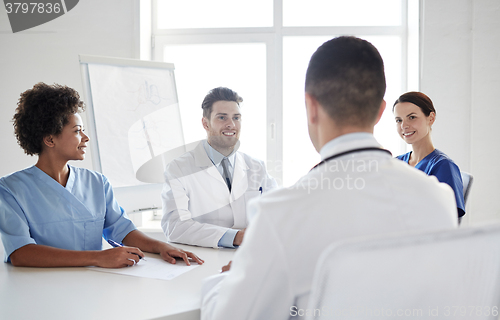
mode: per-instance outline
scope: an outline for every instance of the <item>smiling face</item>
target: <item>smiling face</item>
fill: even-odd
[[[431,127],[435,120],[435,114],[433,111],[427,117],[418,106],[412,103],[406,102],[395,104],[394,110],[394,114],[398,133],[405,142],[409,144],[413,144],[430,138]]]
[[[216,101],[212,106],[212,111],[210,115],[210,119],[203,117],[202,122],[203,126],[207,132],[208,143],[215,149],[224,155],[230,155],[239,139],[241,124],[241,116],[240,109],[237,103],[233,101]]]
[[[74,160],[82,160],[85,158],[86,144],[89,140],[88,136],[83,131],[83,123],[79,114],[73,114],[68,117],[68,123],[63,128],[60,134],[52,137],[53,147],[53,151],[65,161]]]

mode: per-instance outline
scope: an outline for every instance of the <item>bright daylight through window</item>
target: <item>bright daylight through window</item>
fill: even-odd
[[[225,86],[237,91],[243,98],[242,115],[241,151],[266,161],[270,173],[284,186],[290,186],[320,160],[308,137],[304,101],[304,85],[305,73],[309,59],[315,49],[325,41],[340,35],[353,35],[370,41],[378,48],[384,60],[387,82],[387,109],[382,119],[375,129],[375,137],[394,154],[401,154],[406,148],[396,133],[392,112],[392,104],[403,91],[418,90],[418,25],[419,6],[418,0],[311,0],[306,2],[297,0],[256,0],[249,2],[225,0],[203,1],[156,0],[152,6],[152,30],[153,38],[151,55],[154,60],[174,63],[177,88],[185,139],[187,143],[202,139],[206,136],[201,124],[201,103],[207,91],[218,86]]]

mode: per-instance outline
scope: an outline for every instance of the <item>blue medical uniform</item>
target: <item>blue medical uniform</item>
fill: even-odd
[[[465,213],[465,208],[463,190],[463,184],[459,167],[444,153],[437,149],[429,154],[414,167],[426,173],[426,174],[435,176],[441,182],[448,184],[454,191],[457,204],[458,217],[462,217]],[[407,153],[399,156],[397,158],[408,163],[412,152]]]
[[[102,250],[102,237],[120,242],[130,232],[136,229],[114,197],[112,188],[106,177],[99,173],[68,165],[70,172],[65,188],[37,167],[33,166],[4,177],[0,179],[0,231],[5,251],[5,262],[9,262],[11,253],[28,244],[39,244],[69,250]]]

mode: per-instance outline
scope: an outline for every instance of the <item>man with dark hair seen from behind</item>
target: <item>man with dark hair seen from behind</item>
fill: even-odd
[[[276,182],[267,172],[263,162],[238,151],[242,118],[240,104],[243,100],[235,91],[224,87],[220,87],[210,90],[202,104],[203,113],[202,124],[207,133],[207,140],[201,141],[196,148],[169,163],[165,171],[165,182],[162,194],[164,215],[162,221],[162,227],[169,241],[207,247],[236,247],[241,244],[247,224],[246,205],[249,200],[260,195],[277,186]]]
[[[436,230],[456,227],[456,206],[451,188],[395,159],[379,145],[373,136],[373,129],[384,111],[385,76],[382,58],[376,48],[369,42],[353,37],[339,37],[322,44],[312,56],[306,74],[305,97],[309,136],[322,161],[292,187],[271,192],[250,203],[248,209],[253,218],[245,236],[245,241],[235,255],[232,263],[224,268],[231,270],[205,280],[202,291],[202,319],[271,319],[275,320],[293,318],[292,310],[307,308],[315,267],[321,253],[330,244],[349,238],[393,232]],[[416,193],[419,199],[425,197],[426,201],[416,200]]]

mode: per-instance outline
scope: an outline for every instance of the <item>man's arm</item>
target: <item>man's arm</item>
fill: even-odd
[[[201,223],[189,218],[185,219],[181,219],[181,217],[190,217],[192,216],[189,210],[189,199],[187,191],[180,181],[169,171],[170,165],[165,173],[166,181],[162,192],[163,214],[162,223],[162,228],[169,241],[194,245],[217,248],[219,241],[229,228],[214,225],[206,223]]]
[[[200,246],[218,248],[219,241],[229,228],[222,227],[206,223],[201,223],[191,219],[181,221],[179,215],[179,210],[167,211],[164,205],[164,215],[161,224],[163,230],[169,241],[173,242]]]
[[[291,288],[294,280],[290,278],[283,248],[270,222],[266,218],[264,213],[255,217],[246,233],[244,242],[235,255],[231,266],[231,270],[220,275],[207,279],[202,285],[202,300],[201,317],[206,320],[215,319],[219,320],[230,319],[288,319],[290,310],[294,302],[294,297]]]
[[[233,246],[240,246],[242,243],[246,230],[246,227],[245,229],[239,230],[236,234],[233,241]]]

